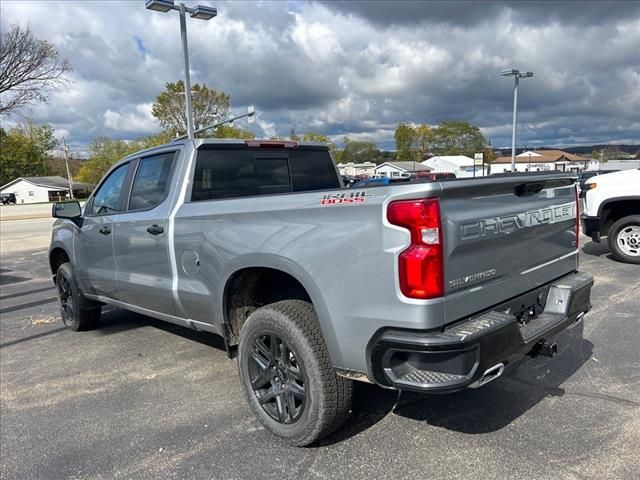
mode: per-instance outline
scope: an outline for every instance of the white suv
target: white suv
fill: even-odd
[[[609,246],[614,256],[619,260],[630,263],[640,264],[640,169],[615,172],[588,179],[581,195],[584,199],[584,208],[581,216],[583,232],[596,242],[600,242],[601,237],[607,236]]]

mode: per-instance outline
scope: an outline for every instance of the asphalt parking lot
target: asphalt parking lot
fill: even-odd
[[[1,221],[2,247],[0,286],[0,459],[3,479],[105,479],[388,478],[569,479],[638,478],[640,442],[640,296],[638,292],[640,267],[613,261],[606,247],[583,239],[581,269],[594,274],[596,283],[592,293],[593,309],[581,325],[556,337],[559,356],[527,360],[513,371],[482,388],[445,396],[430,396],[386,391],[367,384],[357,384],[353,412],[347,426],[316,447],[301,449],[286,446],[261,428],[245,404],[234,361],[228,360],[219,337],[195,332],[124,311],[105,310],[101,329],[77,334],[64,329],[59,318],[55,291],[49,277],[46,248],[41,245],[51,220],[29,220],[33,225]]]

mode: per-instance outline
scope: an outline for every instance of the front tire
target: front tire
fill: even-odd
[[[87,330],[93,328],[98,324],[101,314],[101,305],[88,299],[83,295],[78,286],[71,263],[66,262],[59,267],[56,274],[56,285],[58,292],[59,302],[62,320],[66,327],[73,331]]]
[[[608,244],[615,258],[623,262],[635,264],[640,264],[640,215],[630,215],[617,220],[610,228],[608,234]]]
[[[298,300],[288,300],[271,304],[258,309],[249,316],[241,331],[239,346],[239,367],[240,377],[249,405],[261,423],[272,433],[284,439],[293,446],[306,446],[328,435],[342,425],[351,408],[352,382],[337,375],[331,364],[326,346],[320,330],[315,310],[310,303]]]

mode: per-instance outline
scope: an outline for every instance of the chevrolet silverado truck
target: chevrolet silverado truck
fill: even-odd
[[[195,139],[144,150],[119,161],[106,175],[82,209],[76,201],[53,205],[54,224],[49,257],[64,324],[73,331],[96,327],[104,304],[223,337],[228,354],[238,361],[240,379],[250,408],[268,430],[296,446],[308,445],[337,429],[350,412],[353,380],[375,383],[384,388],[442,394],[487,384],[527,355],[555,355],[554,334],[579,322],[590,308],[591,276],[578,271],[578,231],[575,174],[549,174],[397,184],[373,188],[345,189],[326,145],[285,141]]]
[[[585,185],[580,194],[583,199],[583,211],[581,216],[583,232],[592,238],[594,242],[600,243],[601,237],[606,236],[610,250],[615,258],[623,262],[635,264],[640,264],[640,169],[625,170],[593,177],[586,181]]]

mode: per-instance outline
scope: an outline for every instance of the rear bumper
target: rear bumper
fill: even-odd
[[[594,281],[590,275],[580,272],[575,272],[557,281],[528,293],[478,316],[473,317],[443,330],[426,332],[411,330],[383,329],[375,334],[367,346],[368,375],[374,382],[383,387],[437,393],[446,393],[480,385],[498,376],[504,366],[515,362],[539,348],[541,344],[562,330],[578,322],[591,307],[589,294]],[[516,303],[529,301],[533,298],[546,298],[542,312],[522,327],[514,314],[506,313]],[[486,376],[489,370],[493,370],[493,377]]]
[[[601,237],[600,228],[600,216],[588,216],[583,214],[581,217],[581,222],[582,232],[586,235],[592,238],[592,240],[596,242],[600,242],[600,235]]]

